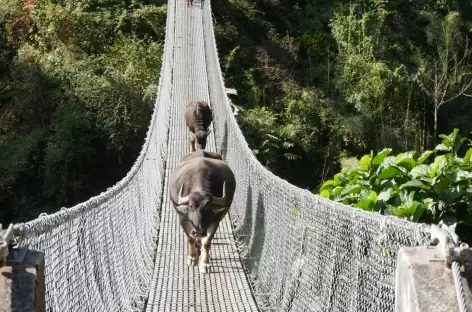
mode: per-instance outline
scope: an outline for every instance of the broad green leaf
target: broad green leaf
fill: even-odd
[[[463,162],[466,163],[470,162],[470,161],[472,154],[472,148],[468,150],[465,155],[463,159]]]
[[[409,218],[410,216],[410,212],[408,208],[402,207],[397,207],[399,208],[394,208],[391,210],[397,217],[404,218]]]
[[[418,202],[414,202],[414,204],[410,207],[410,211],[411,215],[410,220],[414,222],[418,222],[423,214],[424,210],[425,212],[426,207]]]
[[[364,188],[361,192],[357,194],[357,199],[360,200],[364,199],[368,199],[370,192],[368,189]]]
[[[414,196],[416,192],[417,191],[411,191],[405,199],[405,205],[406,203],[407,207],[411,207],[414,203],[415,202],[414,200]]]
[[[433,179],[432,179],[428,176],[424,177],[418,177],[418,179],[428,184],[428,185],[432,185],[433,183]]]
[[[430,177],[433,178],[439,176],[446,163],[445,156],[443,155],[439,156],[437,156],[432,164],[430,164],[429,173]]]
[[[391,153],[392,149],[390,148],[385,148],[374,157],[372,161],[372,164],[380,165],[384,160],[385,158],[386,157]]]
[[[331,198],[335,198],[339,196],[344,189],[344,187],[342,186],[336,186],[336,187],[332,189],[330,193],[331,193]]]
[[[389,179],[398,175],[402,175],[402,172],[395,167],[391,166],[382,170],[380,174],[379,173],[379,178],[383,180],[384,179]]]
[[[414,152],[408,152],[410,153],[405,153],[402,158],[397,158],[397,163],[398,165],[407,169],[410,170],[416,166],[416,162],[413,157]]]
[[[451,147],[449,147],[442,143],[438,144],[435,148],[435,151],[451,151]]]
[[[336,174],[333,179],[335,187],[336,186],[342,185],[342,182],[338,175],[340,174]]]
[[[395,158],[395,162],[397,163],[403,159],[405,158],[405,154],[403,153],[399,153]]]
[[[365,155],[360,159],[359,164],[359,168],[364,171],[368,171],[370,169],[371,165],[371,157],[369,155]]]
[[[396,164],[396,157],[394,156],[388,156],[383,160],[382,165],[382,166],[387,167],[391,166]]]
[[[423,164],[423,162],[434,152],[432,151],[426,150],[428,151],[423,152],[423,154],[419,157],[417,161],[417,165],[419,165]]]
[[[335,184],[334,180],[328,180],[324,182],[320,189],[321,192],[325,190],[329,190],[333,188],[334,186],[334,182]]]
[[[459,169],[456,171],[457,177],[458,182],[459,180],[468,179],[472,179],[472,172],[468,171],[464,171],[464,170]]]
[[[330,192],[328,190],[324,190],[320,192],[320,196],[321,196],[328,199],[330,198]]]
[[[422,164],[413,168],[410,172],[410,174],[413,178],[424,177],[422,176],[428,177],[429,175],[429,166],[427,165]]]
[[[357,184],[367,187],[370,187],[370,182],[367,180],[359,179],[358,181],[357,179]]]
[[[344,195],[352,194],[361,192],[361,191],[365,188],[359,185],[349,185],[341,192],[341,196]]]
[[[450,179],[446,178],[442,178],[434,184],[434,190],[439,194],[443,194],[448,191],[453,181]]]
[[[387,189],[387,190],[380,192],[377,198],[378,202],[379,201],[387,202],[390,198],[392,189],[391,191],[391,189]]]
[[[401,190],[399,193],[399,198],[402,203],[406,202],[408,199],[408,192],[405,190]]]
[[[386,189],[391,189],[393,191],[399,188],[398,187],[396,184],[396,181],[393,179],[384,179],[386,180],[382,180],[380,183],[381,188]]]
[[[369,201],[370,199],[375,205],[377,202],[378,197],[376,192],[374,191],[370,191],[370,193],[368,197]]]
[[[349,169],[346,173],[346,175],[345,175],[348,180],[350,180],[350,184],[352,184],[352,179],[366,178],[370,175],[366,172],[362,171],[359,169]]]
[[[364,200],[360,200],[356,205],[355,203],[354,207],[362,208],[364,210],[369,211],[373,211],[374,206],[375,208],[375,203],[372,201],[368,199],[362,199]]]
[[[398,163],[399,162],[406,158],[413,158],[416,153],[417,152],[411,151],[408,152],[400,153],[395,157],[395,161]]]
[[[416,165],[416,163],[414,159],[412,158],[405,158],[405,159],[398,163],[398,165],[404,168],[408,171],[409,171],[415,167]]]
[[[447,147],[450,148],[452,147],[452,143],[454,139],[453,137],[442,134],[440,134],[439,137],[443,139],[441,144],[442,144]]]
[[[407,187],[413,187],[420,188],[428,190],[429,188],[429,187],[424,185],[421,181],[415,179],[413,180],[408,181],[400,186],[399,189],[403,189]]]

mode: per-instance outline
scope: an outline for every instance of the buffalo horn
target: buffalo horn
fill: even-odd
[[[223,193],[222,197],[215,197],[214,195],[212,203],[215,205],[221,206],[225,206],[226,204],[226,186],[224,181],[223,184]]]
[[[180,206],[181,205],[187,205],[189,201],[189,195],[184,197],[182,197],[183,187],[184,187],[184,183],[182,183],[182,185],[180,189],[178,197],[178,202],[176,203]]]

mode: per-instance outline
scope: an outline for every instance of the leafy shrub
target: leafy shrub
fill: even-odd
[[[351,169],[344,169],[331,180],[324,182],[320,189],[320,195],[327,198],[368,211],[391,215],[417,222],[437,223],[441,221],[456,228],[456,232],[461,239],[471,241],[472,235],[472,166],[471,158],[472,148],[468,149],[463,157],[458,157],[458,152],[466,139],[461,137],[457,128],[450,135],[440,135],[442,141],[433,151],[427,150],[417,157],[415,152],[401,153],[395,156],[389,156],[392,150],[388,148],[384,149],[375,155],[371,151],[370,155],[364,155],[360,160],[357,168]]]
[[[57,1],[45,0],[22,0],[8,6],[0,5],[0,208],[0,220],[4,223],[24,221],[35,218],[42,212],[52,213],[62,206],[70,206],[90,198],[122,178],[132,165],[141,149],[154,105],[162,52],[167,7],[150,4],[146,1],[88,0]]]

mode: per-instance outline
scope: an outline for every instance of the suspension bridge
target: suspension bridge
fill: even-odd
[[[50,215],[43,214],[30,222],[14,225],[15,237],[19,246],[43,251],[45,255],[45,293],[46,311],[62,312],[87,311],[359,311],[394,311],[395,293],[395,269],[397,253],[401,246],[416,246],[429,241],[430,225],[421,225],[396,218],[366,212],[333,202],[296,187],[270,173],[257,160],[249,148],[234,117],[226,92],[219,63],[209,0],[195,0],[192,7],[187,9],[183,0],[169,0],[164,51],[156,103],[142,151],[127,176],[105,192],[85,202]],[[237,188],[232,207],[218,230],[212,245],[211,258],[212,271],[208,274],[200,274],[197,267],[187,267],[186,239],[169,200],[167,185],[168,178],[180,160],[189,150],[188,131],[183,117],[187,100],[204,100],[210,103],[214,114],[214,119],[207,149],[221,154],[235,173]]]

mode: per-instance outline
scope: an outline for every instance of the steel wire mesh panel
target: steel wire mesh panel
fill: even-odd
[[[264,310],[277,311],[394,311],[395,263],[399,247],[418,245],[428,241],[429,227],[394,218],[366,212],[333,202],[296,187],[270,173],[257,160],[248,146],[236,122],[226,95],[215,42],[210,4],[210,0],[205,0],[204,15],[204,24],[207,62],[209,77],[210,95],[215,117],[215,131],[217,150],[222,153],[235,173],[238,184],[233,205],[230,212],[241,253],[253,284],[258,305]]]
[[[161,203],[167,153],[167,136],[170,118],[169,109],[172,79],[171,64],[173,47],[174,21],[172,16],[166,20],[166,34],[162,65],[159,81],[159,90],[150,124],[141,153],[127,176],[110,189],[87,201],[49,216],[44,216],[24,224],[15,225],[19,245],[45,252],[46,311],[64,312],[107,311],[142,311],[149,292],[153,269]]]

